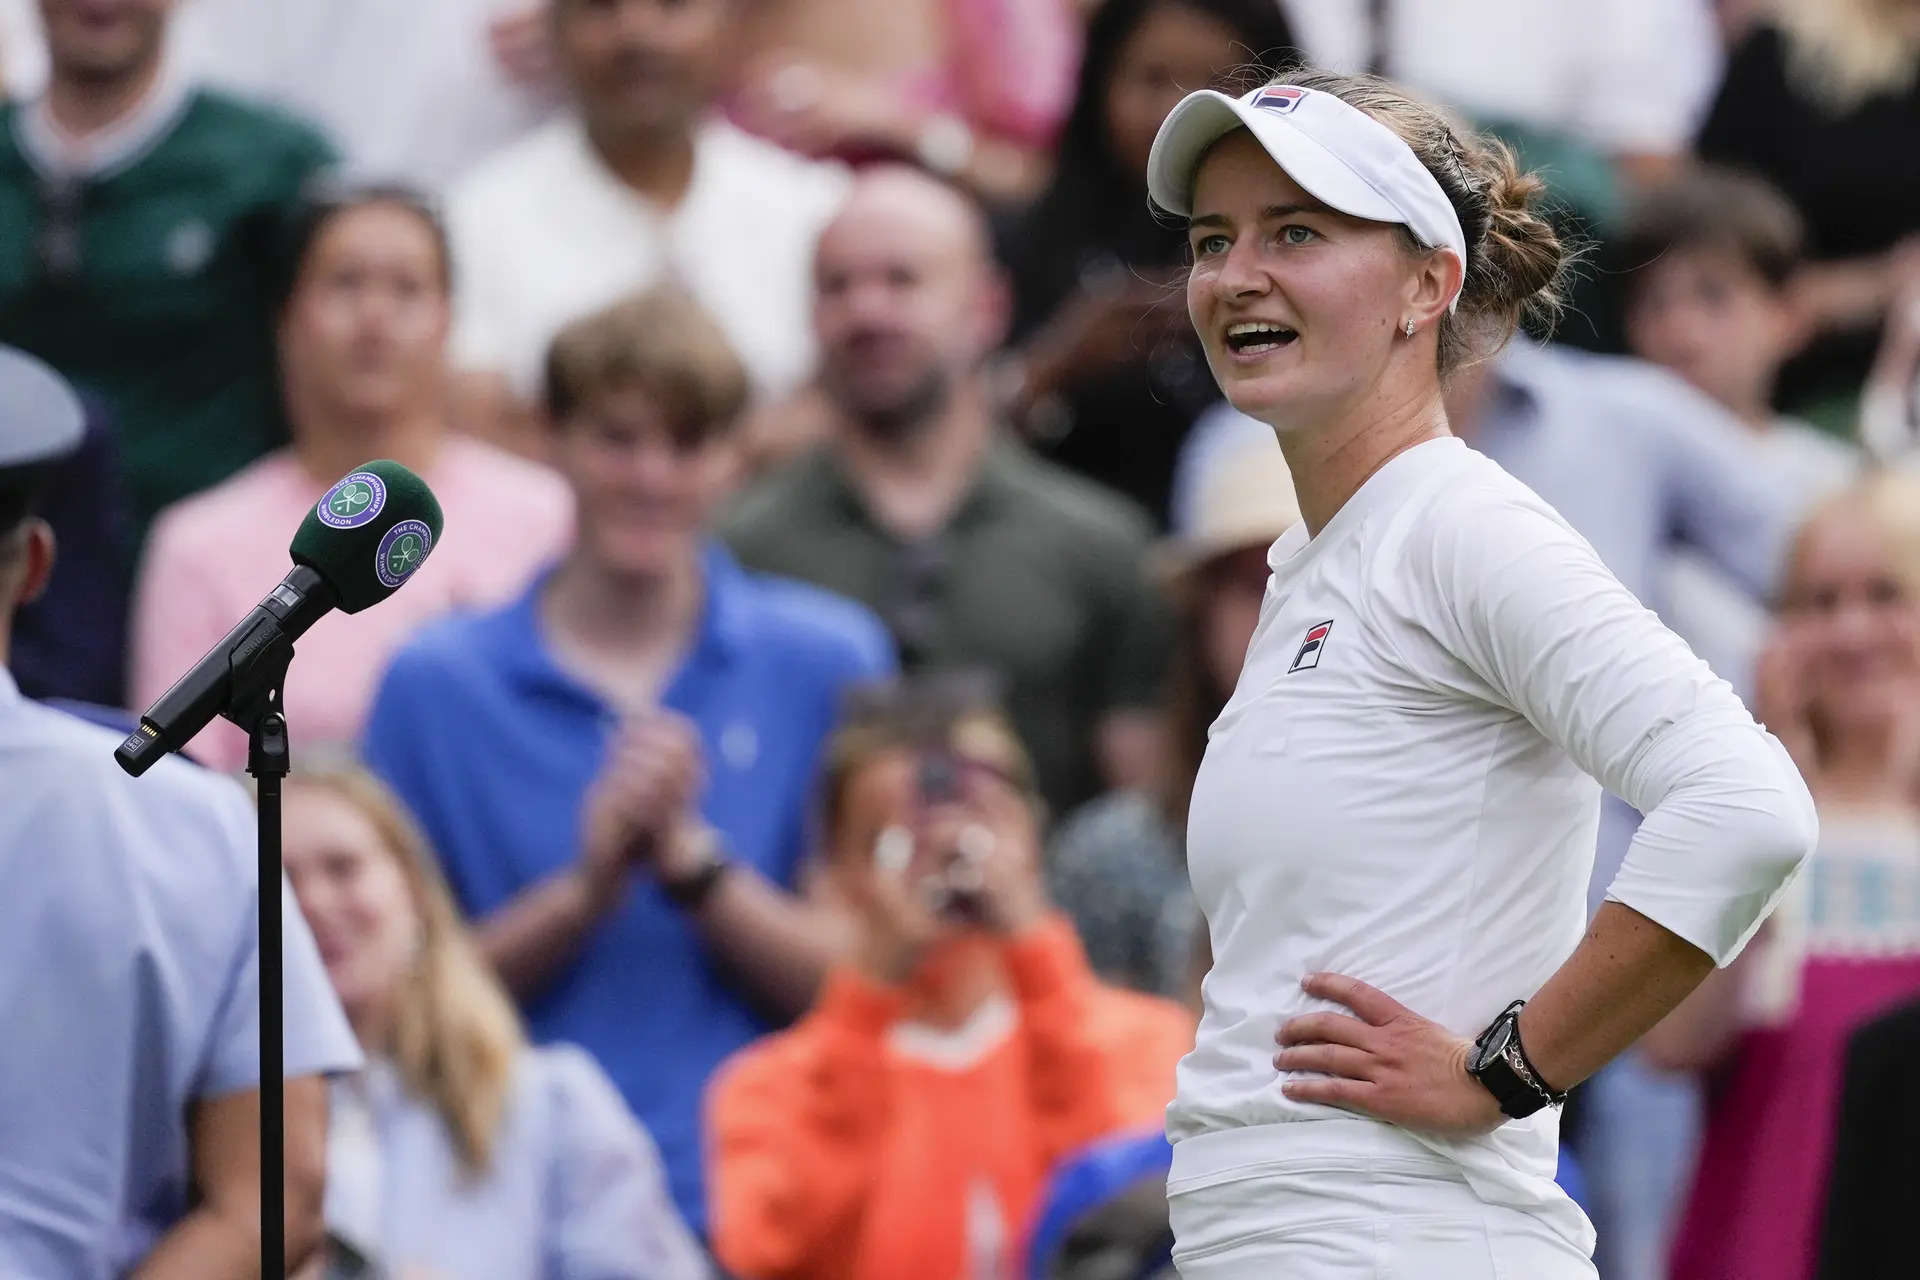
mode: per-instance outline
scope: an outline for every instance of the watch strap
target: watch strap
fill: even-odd
[[[684,910],[698,910],[718,887],[733,864],[723,859],[715,859],[691,874],[675,880],[661,882],[661,888],[670,901]]]
[[[1476,1040],[1476,1046],[1481,1052],[1470,1074],[1492,1093],[1504,1114],[1513,1119],[1522,1119],[1546,1107],[1564,1104],[1566,1093],[1553,1091],[1527,1057],[1519,1035],[1518,1016],[1525,1003],[1517,1000],[1508,1006]],[[1503,1028],[1505,1033],[1498,1049],[1489,1056],[1485,1051],[1489,1044],[1502,1034]]]
[[[1568,1095],[1565,1091],[1556,1091],[1546,1081],[1527,1055],[1518,1027],[1518,1013],[1517,1008],[1513,1016],[1514,1025],[1507,1046],[1507,1055],[1515,1070],[1530,1088],[1546,1099],[1547,1105],[1560,1106],[1566,1102]]]
[[[659,882],[660,888],[667,898],[682,910],[696,911],[711,897],[733,865],[721,852],[717,836],[709,832],[703,834],[703,858],[695,870],[672,879],[662,878]]]

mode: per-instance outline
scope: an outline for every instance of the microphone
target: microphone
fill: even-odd
[[[137,729],[115,750],[115,759],[128,774],[139,777],[164,755],[182,749],[218,714],[234,720],[250,701],[268,693],[283,675],[292,644],[319,618],[334,609],[353,614],[387,598],[417,571],[437,542],[443,526],[441,507],[420,477],[396,462],[376,459],[354,470],[331,487],[305,518],[289,546],[294,566],[272,592],[145,712]]]

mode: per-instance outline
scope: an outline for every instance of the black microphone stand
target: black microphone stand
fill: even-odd
[[[260,1144],[260,1220],[263,1280],[283,1280],[285,1273],[284,1204],[284,1026],[282,880],[282,783],[290,768],[287,727],[282,709],[285,675],[294,652],[291,643],[277,637],[252,653],[236,652],[231,669],[230,695],[222,714],[249,733],[248,773],[256,780],[258,827],[258,898],[259,1050],[261,1117]]]
[[[114,754],[124,771],[137,778],[165,754],[179,748],[217,713],[249,733],[248,771],[257,782],[258,858],[260,1137],[260,1222],[263,1280],[285,1280],[285,1089],[282,884],[282,784],[290,769],[289,734],[282,707],[285,678],[294,653],[293,640],[339,601],[331,585],[310,565],[296,564],[283,582],[204,659],[166,691]]]

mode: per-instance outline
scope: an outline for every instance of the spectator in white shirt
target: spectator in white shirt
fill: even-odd
[[[545,40],[545,0],[275,0],[185,0],[174,39],[187,63],[216,86],[268,100],[319,125],[341,151],[346,172],[363,181],[398,182],[436,192],[488,153],[541,121],[559,105]]]
[[[1345,71],[1377,71],[1484,121],[1505,121],[1571,137],[1640,172],[1661,171],[1684,154],[1718,80],[1722,52],[1708,0],[1616,0],[1584,7],[1565,0],[1515,4],[1502,0],[1280,0],[1315,63]]]
[[[48,55],[35,0],[0,0],[0,91],[10,100],[28,99],[45,89],[49,70]]]
[[[1169,1116],[1174,1254],[1188,1280],[1333,1280],[1401,1271],[1441,1280],[1593,1278],[1591,1225],[1554,1184],[1558,1102],[1739,952],[1803,863],[1816,831],[1810,798],[1785,751],[1548,505],[1450,433],[1442,379],[1502,346],[1524,312],[1552,311],[1565,252],[1533,204],[1544,185],[1495,144],[1455,133],[1440,113],[1379,82],[1308,71],[1235,100],[1205,90],[1182,101],[1156,139],[1147,185],[1157,205],[1190,220],[1189,310],[1226,398],[1276,430],[1303,517],[1270,551],[1273,574],[1238,688],[1214,726],[1189,808],[1188,865],[1216,957],[1203,988],[1205,1014]],[[1600,782],[1648,814],[1590,927],[1585,902],[1601,796]]]
[[[803,159],[725,123],[711,109],[728,68],[738,0],[552,0],[549,37],[576,107],[491,157],[453,187],[446,210],[461,278],[454,332],[455,364],[472,375],[464,385],[475,418],[509,429],[527,421],[520,411],[535,398],[542,359],[550,341],[567,323],[663,278],[673,277],[718,321],[762,397],[791,391],[810,374],[813,357],[809,318],[813,242],[842,199],[846,179],[841,167]]]

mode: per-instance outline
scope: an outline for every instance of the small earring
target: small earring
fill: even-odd
[[[1408,318],[1404,321],[1403,330],[1407,337],[1412,337],[1416,331],[1416,323],[1412,318]]]

